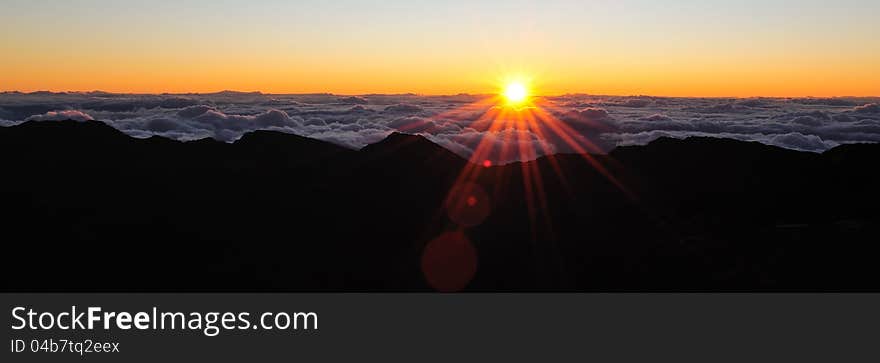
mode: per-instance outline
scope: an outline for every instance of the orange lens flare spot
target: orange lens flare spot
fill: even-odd
[[[473,196],[469,196],[466,201],[468,206],[472,207],[476,205],[478,202],[477,198]]]
[[[423,274],[428,284],[437,291],[444,292],[453,292],[462,290],[471,282],[477,270],[478,258],[476,249],[462,231],[447,232],[428,243],[422,253],[421,264]]]
[[[479,185],[469,182],[464,182],[458,184],[451,189],[444,202],[444,207],[450,220],[463,227],[473,227],[482,223],[490,214],[490,203],[488,194]]]

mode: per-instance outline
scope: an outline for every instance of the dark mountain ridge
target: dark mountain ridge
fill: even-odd
[[[475,165],[420,136],[397,134],[357,151],[301,136],[268,131],[250,132],[232,144],[207,139],[182,142],[156,137],[136,140],[101,122],[28,122],[0,130],[0,150],[4,154],[0,222],[7,248],[2,264],[2,289],[20,291],[418,291],[432,288],[425,266],[425,245],[449,232],[466,238],[475,250],[476,271],[465,290],[503,291],[880,291],[880,248],[876,244],[880,222],[880,173],[875,165],[880,155],[880,144],[841,145],[822,154],[793,151],[757,143],[714,138],[658,139],[647,145],[619,147],[607,155],[553,155],[532,161],[487,167]],[[453,215],[452,196],[463,184],[482,215],[471,225],[472,215]]]

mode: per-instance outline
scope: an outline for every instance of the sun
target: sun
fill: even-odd
[[[521,82],[514,81],[507,84],[504,88],[503,95],[507,102],[513,104],[517,104],[521,103],[527,99],[529,94],[527,87]]]

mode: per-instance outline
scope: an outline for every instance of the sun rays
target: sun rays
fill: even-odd
[[[561,185],[567,189],[568,182],[557,159],[560,149],[577,154],[623,193],[632,198],[632,194],[627,189],[594,154],[602,152],[601,148],[585,134],[577,130],[569,124],[578,120],[564,120],[560,118],[564,113],[547,100],[534,94],[528,83],[518,79],[508,79],[500,89],[498,94],[434,117],[439,120],[461,111],[476,115],[464,126],[481,133],[481,137],[476,142],[467,164],[457,177],[446,201],[447,213],[462,214],[467,208],[491,202],[481,200],[490,198],[475,181],[481,179],[481,175],[491,171],[496,166],[514,161],[520,161],[519,165],[524,199],[532,224],[538,223],[539,211],[547,209],[545,182],[546,175],[542,175],[538,162],[530,162],[541,157],[547,162]],[[480,223],[470,221],[466,227],[471,227]],[[497,182],[503,183],[506,176],[499,176]],[[449,216],[454,221],[461,216]]]
[[[560,153],[574,153],[631,200],[636,198],[609,169],[609,163],[615,163],[610,157],[605,156],[600,159],[593,155],[603,150],[589,137],[599,132],[583,132],[584,128],[596,127],[600,124],[590,120],[569,119],[565,111],[556,107],[553,102],[534,94],[528,83],[516,79],[505,82],[497,94],[434,116],[430,120],[437,123],[451,118],[462,124],[463,133],[474,137],[467,146],[472,148],[469,158],[454,180],[440,208],[451,223],[448,233],[454,233],[456,243],[443,243],[447,248],[444,255],[461,257],[459,263],[449,260],[445,265],[451,269],[439,274],[430,262],[436,253],[438,240],[431,241],[425,249],[422,267],[427,278],[443,282],[446,277],[457,282],[449,286],[463,286],[472,278],[476,257],[471,240],[467,238],[467,230],[479,226],[491,217],[494,207],[501,205],[495,198],[510,194],[502,191],[517,180],[522,189],[522,199],[530,226],[531,240],[535,243],[548,243],[555,246],[553,220],[549,213],[548,184],[563,188],[561,192],[570,194],[573,189],[558,160]],[[545,175],[548,168],[556,175]]]

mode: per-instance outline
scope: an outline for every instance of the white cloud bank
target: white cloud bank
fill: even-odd
[[[538,121],[532,129],[517,127],[513,115],[502,116],[489,106],[476,106],[481,97],[468,95],[445,96],[389,95],[341,96],[331,94],[287,95],[230,92],[196,95],[134,95],[97,92],[81,93],[26,93],[8,92],[0,94],[0,126],[8,126],[27,121],[78,120],[101,120],[134,137],[162,136],[180,140],[190,140],[208,137],[231,142],[247,132],[260,129],[281,131],[328,141],[352,148],[359,148],[378,141],[394,131],[421,134],[463,156],[469,156],[481,141],[490,146],[489,157],[499,162],[533,158],[548,153],[577,151],[572,142],[590,151],[607,151],[618,145],[644,144],[659,137],[715,136],[760,142],[792,149],[819,152],[843,143],[880,142],[880,98],[756,98],[746,99],[625,97],[569,95],[544,99],[540,105],[569,131],[563,135]],[[504,127],[493,128],[483,115],[494,113],[508,119]],[[505,148],[517,151],[503,153]]]

